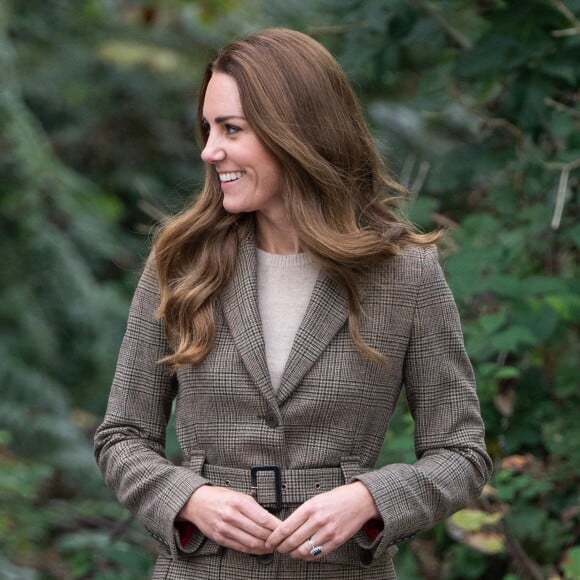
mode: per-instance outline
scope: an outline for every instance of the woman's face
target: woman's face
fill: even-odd
[[[220,72],[214,72],[208,84],[203,105],[203,121],[208,139],[200,157],[204,162],[213,165],[219,177],[223,194],[223,207],[228,213],[261,212],[270,219],[277,220],[285,214],[281,192],[282,177],[279,163],[259,139],[247,122],[241,104],[237,82],[230,75]]]

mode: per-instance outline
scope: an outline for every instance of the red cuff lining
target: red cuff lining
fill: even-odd
[[[374,541],[383,530],[385,525],[381,519],[372,519],[365,522],[362,528],[364,532],[369,539],[369,540]]]
[[[181,547],[185,547],[188,543],[196,530],[196,526],[188,521],[179,521],[175,522],[175,526],[178,532],[180,541]]]
[[[185,521],[180,521],[175,523],[179,536],[181,546],[185,547],[188,543],[196,530],[196,527],[191,522]],[[363,526],[363,530],[369,540],[374,541],[382,531],[384,528],[383,520],[378,519],[367,520]]]

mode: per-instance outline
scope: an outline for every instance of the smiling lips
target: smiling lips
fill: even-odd
[[[241,171],[237,171],[239,172],[229,172],[219,173],[219,178],[221,183],[224,183],[234,181],[242,177],[245,173]]]

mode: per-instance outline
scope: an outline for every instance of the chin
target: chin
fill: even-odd
[[[255,211],[255,207],[241,199],[237,198],[232,198],[224,197],[222,201],[223,208],[227,213],[236,214],[247,213]]]
[[[240,208],[240,207],[234,204],[223,203],[223,207],[226,212],[232,214],[248,213],[247,212],[248,210],[244,208]]]

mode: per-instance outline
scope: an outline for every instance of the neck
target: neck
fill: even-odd
[[[266,252],[276,254],[297,254],[303,252],[298,234],[293,226],[288,221],[280,222],[274,222],[260,214],[256,214],[256,243],[258,248]]]

